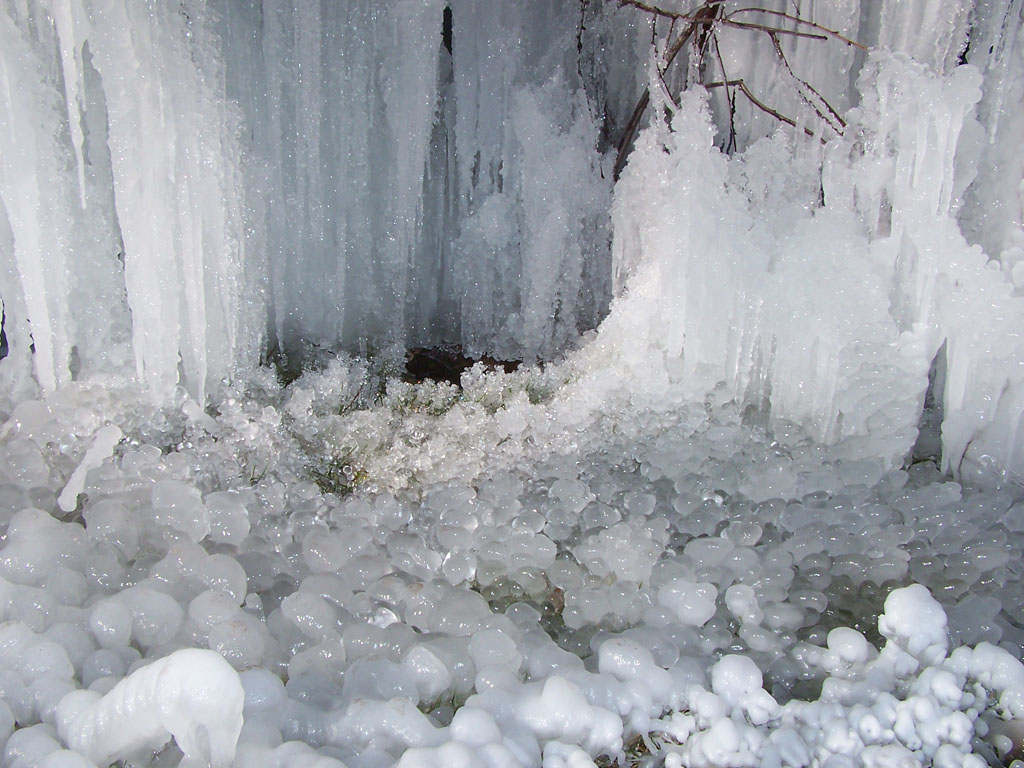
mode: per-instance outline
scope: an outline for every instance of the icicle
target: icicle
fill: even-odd
[[[52,390],[71,379],[68,364],[70,344],[67,325],[65,241],[70,229],[70,211],[61,186],[59,122],[57,118],[55,94],[46,87],[54,80],[46,74],[46,40],[32,39],[27,19],[13,19],[5,9],[0,10],[0,90],[0,194],[13,234],[14,260],[21,286],[27,320],[30,324],[36,376],[43,389]]]
[[[82,126],[82,104],[84,85],[82,47],[89,34],[89,28],[85,10],[80,0],[47,0],[44,5],[53,17],[58,36],[63,75],[67,116],[76,163],[80,200],[83,209],[87,208],[84,149],[85,138]]]

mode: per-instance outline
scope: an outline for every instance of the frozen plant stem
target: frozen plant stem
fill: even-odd
[[[639,0],[620,0],[620,5],[633,7],[655,17],[671,19],[670,37],[677,21],[689,23],[670,46],[658,71],[663,83],[665,73],[685,46],[693,43],[701,61],[709,38],[716,46],[716,57],[722,69],[722,81],[704,82],[701,75],[697,81],[706,88],[722,87],[737,88],[758,108],[781,122],[796,127],[796,122],[760,101],[749,89],[742,79],[729,79],[714,31],[716,27],[728,27],[766,33],[771,39],[780,64],[792,79],[802,101],[812,109],[820,121],[840,135],[846,123],[821,93],[793,71],[779,43],[779,35],[826,41],[831,38],[866,51],[862,45],[836,31],[799,16],[781,11],[748,7],[737,9],[726,14],[722,13],[723,0],[711,0],[694,10],[684,13],[670,11]],[[613,179],[618,180],[641,121],[650,103],[649,88],[644,90],[634,109],[618,144]],[[738,14],[759,13],[812,30],[804,31],[737,19]],[[735,150],[734,95],[731,91],[727,98],[730,116],[730,135],[727,147]],[[805,127],[802,131],[809,136],[816,135],[815,131]],[[702,33],[694,39],[699,28]]]

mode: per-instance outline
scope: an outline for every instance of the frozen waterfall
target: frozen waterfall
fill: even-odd
[[[1021,217],[1021,2],[841,2],[801,10],[816,25],[781,41],[787,62],[780,66],[771,38],[738,26],[722,28],[714,62],[680,61],[664,75],[672,89],[705,73],[704,82],[738,80],[796,125],[794,130],[726,87],[676,106],[655,87],[649,114],[656,114],[613,197],[610,163],[669,22],[617,4],[415,0],[294,3],[199,0],[153,5],[124,0],[13,0],[0,8],[0,252],[5,348],[0,377],[11,401],[79,379],[127,372],[159,402],[181,385],[196,399],[272,352],[301,361],[304,348],[376,353],[394,346],[460,345],[471,355],[549,361],[571,348],[608,313],[614,277],[620,297],[604,335],[647,376],[663,375],[696,397],[717,387],[769,413],[773,423],[796,422],[826,442],[863,437],[855,452],[899,461],[913,445],[931,369],[944,415],[944,462],[952,472],[1023,471],[1024,348],[1015,330],[1024,316]],[[784,14],[788,5],[768,2],[768,14]],[[714,145],[744,150],[727,159]]]
[[[1018,767],[1024,746],[1024,0],[646,0],[0,0],[0,764],[6,767],[473,768]],[[397,375],[423,348],[460,351],[457,381]]]

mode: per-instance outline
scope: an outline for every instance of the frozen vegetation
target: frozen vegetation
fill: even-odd
[[[1024,2],[913,0],[724,4],[711,61],[686,56],[660,71],[682,21],[609,2],[366,0],[322,3],[98,0],[0,0],[0,746],[5,766],[496,768],[618,766],[815,768],[1008,765],[1024,749],[1024,146]],[[476,365],[456,385],[399,378],[404,347],[458,342],[469,354],[548,362],[507,373]],[[615,184],[616,142],[644,88],[650,87],[650,113]]]

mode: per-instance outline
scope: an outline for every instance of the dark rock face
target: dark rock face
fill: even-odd
[[[473,358],[465,356],[460,346],[446,346],[430,348],[412,348],[407,351],[404,377],[407,381],[420,382],[425,380],[444,381],[460,387],[462,373],[478,363],[483,363],[488,369],[495,370],[500,369],[510,373],[520,366],[520,361],[503,361],[488,357]]]

